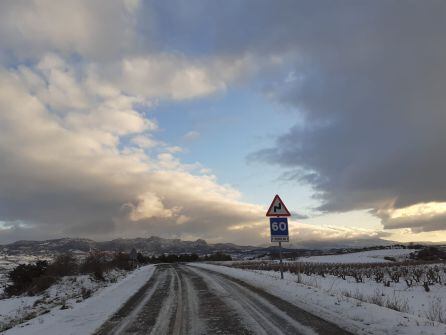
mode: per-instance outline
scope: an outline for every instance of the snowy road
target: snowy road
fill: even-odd
[[[96,335],[109,334],[239,334],[325,334],[331,335],[340,334],[349,334],[336,326],[306,312],[287,302],[230,277],[212,271],[190,267],[185,265],[172,265],[164,264],[158,265],[154,274],[144,287],[127,302],[116,314],[99,329]]]

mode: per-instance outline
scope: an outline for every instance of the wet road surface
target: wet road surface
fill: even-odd
[[[335,325],[321,319],[283,300],[240,281],[212,271],[179,264],[160,264],[148,282],[110,319],[97,331],[96,335],[141,334],[149,334],[156,335],[171,334],[175,335],[186,334],[260,334],[265,335],[282,334],[292,335],[303,334],[345,335],[350,334]]]

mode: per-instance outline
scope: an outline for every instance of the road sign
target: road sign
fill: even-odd
[[[288,210],[283,202],[279,196],[280,195],[275,195],[275,196],[266,214],[266,216],[270,217],[273,216],[291,216],[290,212]]]
[[[285,218],[270,218],[271,243],[272,242],[289,242],[288,225],[288,220],[285,216]]]

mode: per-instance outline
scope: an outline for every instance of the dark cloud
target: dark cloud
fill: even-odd
[[[446,98],[444,94],[446,83],[446,45],[443,41],[446,33],[446,4],[442,1],[388,1],[384,2],[332,1],[265,1],[225,2],[225,6],[212,2],[180,2],[176,7],[159,3],[149,9],[159,17],[150,23],[159,49],[177,48],[184,52],[214,53],[220,55],[251,53],[258,56],[271,57],[276,56],[279,66],[265,70],[259,76],[265,92],[275,100],[294,108],[304,119],[278,138],[275,146],[255,153],[250,158],[278,164],[291,170],[292,179],[311,184],[322,203],[320,209],[326,211],[345,211],[354,209],[381,208],[390,204],[397,209],[421,202],[446,201],[446,157],[443,153],[446,142]],[[175,17],[176,24],[168,26],[162,15]]]
[[[441,41],[446,32],[446,3],[437,1],[421,2],[384,2],[353,3],[343,2],[333,8],[316,5],[310,6],[297,4],[288,10],[294,14],[293,22],[287,21],[285,15],[282,20],[264,22],[270,29],[262,38],[272,44],[295,50],[295,60],[288,60],[293,76],[292,80],[275,81],[268,89],[269,95],[282,103],[292,106],[305,117],[305,122],[297,124],[277,139],[275,146],[256,153],[251,158],[278,164],[294,171],[294,179],[311,184],[322,202],[320,209],[328,211],[343,211],[365,208],[380,208],[391,203],[396,209],[422,202],[446,202],[446,158],[443,154],[446,142],[446,97],[443,90],[446,85],[446,44]],[[428,230],[444,229],[444,225],[432,220]],[[423,221],[418,221],[418,228],[423,229]]]

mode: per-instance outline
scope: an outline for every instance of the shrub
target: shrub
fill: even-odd
[[[27,291],[29,295],[35,295],[47,289],[52,286],[52,285],[58,281],[58,278],[53,276],[47,275],[43,275],[33,279],[33,281],[31,285],[28,289]]]
[[[429,308],[427,312],[426,313],[426,318],[430,319],[430,320],[439,322],[444,323],[446,323],[446,309],[441,299],[437,297],[434,301],[430,302]]]
[[[408,312],[409,310],[409,306],[407,300],[400,300],[396,295],[392,295],[394,296],[390,299],[390,297],[386,302],[385,307],[401,312]]]
[[[219,252],[209,255],[207,255],[202,259],[205,261],[231,261],[232,259],[233,258],[229,255]]]
[[[116,253],[111,263],[112,263],[112,266],[123,270],[129,270],[133,269],[134,266],[133,266],[129,256],[127,253],[119,252],[117,253]]]
[[[48,267],[48,261],[38,261],[34,264],[22,264],[17,266],[16,268],[9,272],[8,277],[12,284],[6,287],[4,292],[9,296],[20,295],[26,292],[32,285],[34,280],[44,274]]]
[[[103,275],[105,271],[109,270],[109,266],[105,261],[103,255],[99,253],[90,253],[89,255],[80,266],[80,272],[84,274],[92,274],[96,280],[101,280],[101,281],[105,280]]]
[[[92,293],[92,291],[91,290],[84,287],[82,287],[81,291],[81,295],[84,300],[90,297]]]
[[[375,304],[381,306],[383,306],[385,302],[384,295],[385,294],[381,291],[377,289],[376,288],[374,295],[369,297],[368,300],[370,303]]]
[[[195,262],[199,260],[199,256],[197,254],[193,253],[194,254],[181,254],[178,259],[179,262]]]
[[[150,257],[147,257],[142,254],[143,253],[138,252],[137,255],[137,262],[141,264],[146,264],[150,262]]]
[[[441,251],[441,250],[436,247],[431,246],[418,251],[418,252],[415,256],[416,259],[428,261],[442,260],[446,260],[446,252]]]
[[[65,276],[74,275],[78,273],[78,264],[76,260],[71,253],[66,254],[58,255],[54,262],[50,264],[46,272],[51,275],[60,277]]]

